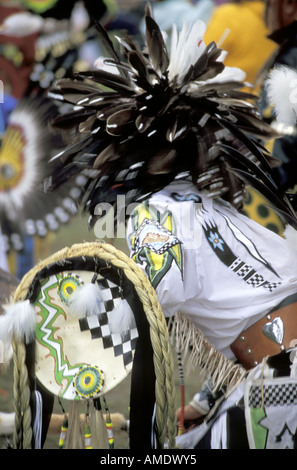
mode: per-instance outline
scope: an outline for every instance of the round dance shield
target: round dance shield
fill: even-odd
[[[48,391],[57,396],[71,400],[75,399],[94,398],[109,391],[120,383],[131,371],[135,346],[138,335],[136,327],[114,331],[114,322],[124,324],[123,319],[114,317],[132,313],[129,306],[123,296],[122,289],[113,282],[91,271],[62,271],[52,275],[40,282],[40,289],[33,303],[35,307],[37,315],[36,331],[35,370],[36,377]],[[98,297],[91,313],[77,317],[71,313],[71,299],[75,293],[83,297],[83,288],[93,282],[98,286]],[[85,302],[95,302],[86,297]]]

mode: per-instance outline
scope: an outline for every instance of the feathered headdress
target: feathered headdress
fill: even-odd
[[[54,188],[67,181],[69,175],[82,172],[89,177],[81,198],[85,209],[91,214],[91,222],[97,204],[101,202],[116,204],[118,195],[125,195],[125,205],[138,201],[159,190],[181,175],[188,174],[199,190],[207,190],[212,197],[223,197],[237,208],[241,207],[245,196],[245,183],[252,184],[274,203],[279,210],[291,218],[294,214],[286,198],[279,194],[275,185],[267,175],[270,171],[270,164],[275,162],[259,141],[275,137],[275,132],[261,120],[255,101],[255,96],[242,92],[244,75],[240,69],[224,67],[224,52],[213,42],[206,46],[203,40],[205,25],[199,20],[189,28],[185,25],[180,33],[173,26],[170,53],[148,4],[146,8],[146,47],[143,52],[131,37],[116,38],[120,46],[119,54],[102,27],[98,24],[97,29],[110,57],[104,61],[108,71],[104,68],[88,72],[77,73],[73,79],[59,80],[50,96],[74,105],[74,112],[58,116],[52,126],[75,133],[77,140],[57,156],[64,163],[64,170],[53,174],[47,184],[49,188]]]

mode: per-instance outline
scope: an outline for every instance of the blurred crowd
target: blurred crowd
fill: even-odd
[[[57,0],[0,0],[0,74],[2,98],[0,105],[0,134],[3,139],[12,112],[23,98],[45,93],[54,80],[78,70],[93,68],[97,58],[104,54],[96,34],[96,22],[100,22],[111,35],[122,29],[139,39],[140,44],[144,44],[144,13],[146,0],[87,0],[83,1]],[[265,94],[264,82],[268,72],[276,63],[287,63],[291,66],[296,67],[296,3],[284,0],[154,0],[151,3],[155,18],[165,35],[170,36],[173,22],[180,30],[184,22],[191,23],[200,19],[206,24],[205,43],[215,41],[226,53],[225,64],[243,69],[246,74],[245,89],[259,95],[263,117],[271,123],[274,122],[273,110]],[[270,143],[274,153],[283,163],[276,171],[276,176],[282,188],[295,190],[296,160],[290,156],[296,152],[294,135],[285,135],[282,139]],[[11,270],[20,278],[40,256],[35,254],[30,242],[29,258],[24,247],[17,255],[22,269],[7,263],[7,248],[3,243],[0,267]],[[0,209],[0,226],[5,233],[5,215]],[[284,14],[283,9],[287,4],[293,6],[289,13]],[[0,192],[6,195],[6,187],[0,188]],[[0,146],[0,163],[3,158]]]

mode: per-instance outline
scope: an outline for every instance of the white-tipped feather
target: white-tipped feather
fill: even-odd
[[[272,104],[275,110],[277,121],[283,124],[291,126],[292,125],[296,125],[297,117],[297,72],[289,67],[279,66],[271,71],[265,83],[266,90],[268,99]]]
[[[239,68],[235,67],[231,67],[225,66],[224,70],[214,78],[210,79],[207,80],[207,83],[222,83],[232,81],[244,81],[246,77],[246,72]]]
[[[118,305],[117,307],[113,309],[109,316],[109,325],[111,334],[120,334],[130,330],[136,327],[135,319],[133,312],[128,303],[124,298]]]
[[[69,311],[70,315],[74,317],[79,319],[84,317],[98,314],[103,310],[101,305],[103,301],[99,286],[97,284],[89,283],[85,284],[74,291],[69,298]]]
[[[196,22],[190,25],[185,21],[179,34],[176,25],[173,24],[172,29],[170,51],[170,63],[168,69],[168,75],[170,80],[174,80],[175,76],[180,83],[185,74],[188,70],[190,66],[195,64],[205,50],[206,46],[204,40],[204,36],[206,29],[205,23],[201,20],[197,20]],[[242,70],[235,67],[225,67],[223,71],[212,79],[207,79],[206,83],[221,83],[229,81],[243,81],[247,74]],[[226,51],[222,51],[218,61],[223,62],[227,54]]]
[[[94,65],[95,68],[99,70],[103,70],[110,73],[117,75],[119,75],[119,72],[116,66],[112,65],[108,65],[106,62],[106,57],[100,56],[95,60]]]
[[[36,312],[34,307],[29,300],[2,306],[5,313],[0,316],[0,341],[3,346],[4,362],[6,362],[10,359],[11,353],[11,348],[13,337],[19,340],[23,341],[27,344],[33,340],[35,336]]]
[[[204,51],[206,46],[203,39],[206,28],[205,23],[201,20],[197,20],[196,22],[189,26],[185,20],[184,24],[179,34],[175,24],[173,24],[171,38],[170,63],[168,70],[169,74],[169,79],[172,80],[176,76],[180,81],[187,71],[190,65],[195,63]]]

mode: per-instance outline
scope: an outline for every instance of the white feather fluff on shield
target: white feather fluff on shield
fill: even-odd
[[[11,356],[11,347],[13,336],[18,340],[24,340],[26,344],[32,341],[35,334],[36,314],[34,307],[28,300],[16,303],[17,304],[5,305],[3,307],[4,313],[0,318],[0,341],[3,346],[4,358],[4,363],[8,362]]]

